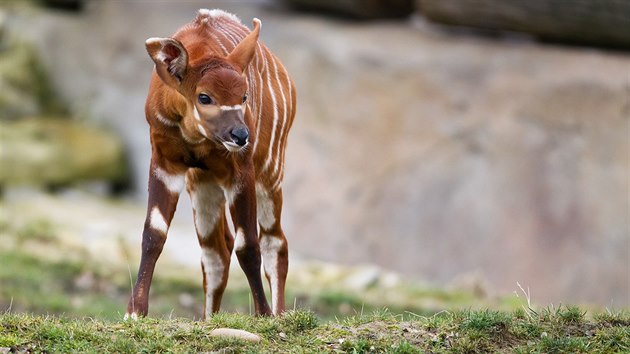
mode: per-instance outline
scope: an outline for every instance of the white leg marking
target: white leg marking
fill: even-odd
[[[168,225],[164,217],[157,206],[154,206],[151,211],[150,218],[150,225],[152,229],[163,232],[165,234],[167,233],[168,229]]]
[[[126,313],[124,316],[124,320],[127,321],[129,319],[136,321],[138,320],[138,315],[134,312],[130,313],[132,314]]]
[[[270,280],[272,296],[272,309],[274,314],[278,314],[278,307],[279,297],[283,295],[280,294],[279,287],[278,262],[278,254],[282,246],[282,240],[279,238],[263,234],[260,240],[260,247],[263,260],[264,269]]]
[[[201,263],[203,264],[206,282],[206,297],[205,301],[206,309],[206,318],[209,318],[212,314],[214,292],[220,288],[223,277],[224,266],[223,261],[219,254],[213,249],[204,249],[202,251]]]
[[[256,184],[257,208],[257,213],[258,221],[262,228],[268,230],[273,226],[275,222],[274,209],[274,204],[267,190],[264,189],[260,184]]]
[[[185,184],[185,174],[170,174],[158,167],[154,171],[154,175],[162,182],[171,193],[175,193],[179,194],[183,188]]]
[[[225,202],[223,190],[215,184],[196,184],[191,192],[190,191],[192,206],[195,212],[195,222],[196,230],[200,238],[208,237],[213,230],[219,219],[221,212],[221,205]]]
[[[236,197],[240,191],[240,186],[236,185],[229,188],[224,188],[224,193],[228,203],[230,206],[233,205]]]
[[[246,245],[245,241],[245,237],[243,229],[239,227],[236,232],[235,243],[235,251],[239,251],[244,249]]]

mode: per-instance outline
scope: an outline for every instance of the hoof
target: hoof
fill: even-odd
[[[137,321],[138,319],[138,315],[134,312],[130,314],[128,313],[125,314],[123,319],[126,321],[130,319],[134,321]]]

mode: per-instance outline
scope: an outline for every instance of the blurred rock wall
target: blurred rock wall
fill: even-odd
[[[293,251],[310,257],[353,264],[371,262],[442,286],[479,273],[491,292],[505,294],[517,290],[516,281],[531,288],[534,302],[590,302],[610,306],[629,305],[629,177],[630,57],[627,53],[539,44],[518,38],[488,38],[427,24],[418,18],[395,22],[346,22],[227,2],[132,2],[93,1],[81,15],[35,13],[15,21],[38,42],[58,88],[77,110],[89,112],[96,120],[104,120],[122,135],[131,153],[138,194],[144,194],[150,150],[143,106],[152,65],[142,46],[147,37],[166,36],[191,19],[198,7],[223,7],[238,14],[247,25],[255,15],[263,20],[262,40],[285,62],[298,87],[298,113],[287,152],[284,225]],[[186,198],[182,198],[177,218],[191,218]]]

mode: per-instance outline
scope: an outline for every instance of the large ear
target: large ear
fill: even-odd
[[[243,71],[246,69],[253,57],[255,52],[261,26],[261,22],[258,18],[254,18],[253,21],[254,28],[234,49],[228,56],[227,59],[231,62],[235,64]]]
[[[152,59],[155,63],[157,72],[160,78],[166,83],[174,87],[179,86],[186,72],[188,65],[188,53],[180,42],[171,38],[148,38],[145,43],[147,51]]]

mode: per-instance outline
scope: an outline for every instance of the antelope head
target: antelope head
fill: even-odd
[[[146,41],[146,48],[155,65],[156,71],[160,79],[166,84],[177,91],[186,100],[186,113],[182,118],[180,125],[189,135],[193,134],[212,141],[232,152],[242,151],[249,145],[250,131],[244,117],[246,108],[248,83],[245,76],[245,72],[254,55],[261,26],[260,20],[253,19],[254,29],[225,57],[215,55],[196,61],[196,65],[190,66],[188,53],[181,42],[173,38],[151,38]]]

